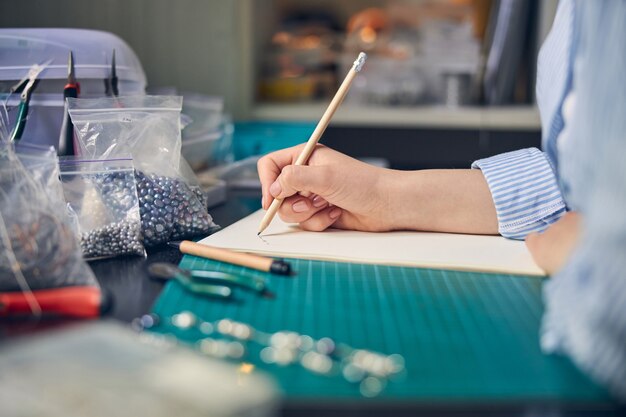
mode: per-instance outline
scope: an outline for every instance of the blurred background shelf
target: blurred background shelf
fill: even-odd
[[[526,51],[521,61],[525,68],[520,84],[525,86],[521,100],[488,106],[476,105],[478,99],[470,97],[451,106],[447,95],[426,94],[418,97],[419,87],[400,71],[380,52],[377,73],[370,72],[367,85],[355,84],[325,133],[321,142],[356,157],[374,157],[387,159],[392,167],[408,169],[466,167],[477,158],[530,146],[540,146],[540,122],[533,95],[536,53],[551,26],[558,0],[278,0],[132,0],[109,0],[102,2],[75,0],[56,0],[52,2],[22,0],[18,2],[0,1],[0,27],[80,27],[105,30],[117,34],[133,48],[143,65],[148,79],[148,87],[171,86],[180,91],[202,93],[224,97],[224,112],[231,114],[235,123],[234,144],[246,150],[242,157],[286,144],[274,138],[284,137],[291,141],[306,141],[308,132],[320,117],[360,45],[350,44],[350,20],[375,7],[390,16],[398,16],[391,8],[394,4],[411,8],[430,3],[436,6],[486,9],[494,5],[526,3],[530,10],[525,31]],[[378,39],[399,39],[409,53],[415,39],[427,47],[415,52],[408,68],[422,70],[430,61],[419,53],[435,54],[446,65],[454,65],[447,58],[457,59],[456,51],[466,51],[476,58],[476,49],[469,46],[466,22],[475,20],[466,14],[450,30],[459,36],[443,37],[457,48],[442,47],[438,42],[448,26],[441,22],[433,28],[410,22],[380,29]],[[307,37],[308,22],[316,22],[319,39],[332,39],[327,48],[315,48],[304,53],[296,47],[316,39]],[[358,31],[361,42],[380,28],[374,19]],[[306,70],[299,75],[281,73],[281,69],[293,69],[285,59],[290,56]],[[376,68],[376,54],[367,48],[369,69]],[[290,36],[302,42],[288,45],[282,42]],[[449,72],[442,72],[444,85],[449,87]],[[380,85],[395,75],[397,84]],[[508,21],[516,23],[517,14],[511,14]],[[301,123],[294,132],[289,124]],[[427,80],[420,85],[426,89],[431,85]],[[365,81],[368,75],[364,72],[358,81]],[[380,14],[368,12],[365,16],[376,17]],[[112,10],[125,10],[122,15]],[[405,94],[411,87],[414,94]],[[400,15],[415,16],[413,12]],[[326,23],[326,31],[320,29]]]
[[[451,109],[441,106],[423,106],[411,107],[355,106],[345,105],[336,112],[331,122],[332,126],[367,126],[409,128],[479,129],[536,131],[540,129],[540,120],[538,110],[535,106],[471,107],[463,107]],[[327,105],[326,101],[313,103],[291,103],[287,104],[267,103],[259,103],[252,108],[251,118],[255,120],[290,121],[308,121],[321,117]]]
[[[226,2],[219,0],[135,0],[129,4],[126,0],[108,0],[104,2],[87,2],[79,0],[56,0],[52,2],[41,2],[37,0],[22,0],[18,2],[0,2],[0,27],[79,27],[104,30],[117,34],[133,48],[143,65],[148,79],[149,87],[173,86],[179,91],[191,91],[224,97],[224,110],[233,115],[235,121],[272,118],[276,114],[280,120],[296,118],[310,120],[320,116],[321,101],[327,103],[334,87],[322,98],[313,98],[310,104],[301,104],[297,101],[285,104],[265,99],[258,94],[264,67],[268,57],[268,46],[272,38],[289,21],[289,16],[311,14],[316,10],[333,17],[338,24],[335,30],[343,34],[350,17],[361,10],[373,7],[383,8],[394,3],[421,4],[427,0],[383,1],[379,0],[241,0]],[[461,108],[451,111],[427,107],[423,103],[413,109],[390,106],[384,109],[360,107],[346,110],[346,115],[337,114],[340,121],[370,123],[373,113],[380,114],[373,119],[384,125],[409,123],[417,127],[424,125],[422,119],[439,126],[450,121],[455,127],[476,127],[478,118],[485,118],[489,126],[500,128],[509,124],[514,129],[538,127],[535,111],[531,108],[491,108],[486,114],[481,110]],[[536,51],[550,29],[558,0],[527,0],[534,4],[532,38]],[[471,0],[439,0],[433,3],[466,4]],[[338,77],[342,78],[345,71],[337,66]],[[110,11],[125,10],[121,15]],[[346,55],[354,59],[352,51]],[[490,0],[494,4],[503,0]],[[532,107],[532,100],[525,107]]]

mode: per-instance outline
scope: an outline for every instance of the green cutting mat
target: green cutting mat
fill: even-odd
[[[154,312],[164,319],[186,309],[207,321],[229,318],[247,323],[262,331],[291,330],[318,338],[327,336],[355,347],[369,349],[387,354],[398,353],[405,357],[407,373],[401,381],[391,381],[379,397],[388,400],[436,401],[604,401],[609,398],[605,391],[588,380],[566,358],[544,355],[540,352],[538,336],[542,312],[541,293],[542,279],[533,277],[301,260],[291,260],[297,277],[281,277],[191,256],[184,256],[180,267],[249,274],[268,278],[275,299],[264,298],[248,292],[237,291],[237,302],[212,300],[192,295],[175,282],[170,282],[154,306]],[[252,351],[246,360],[273,374],[289,399],[314,398],[349,399],[359,396],[358,387],[340,378],[314,375],[299,366],[279,367],[261,362],[257,351]],[[191,341],[200,334],[179,331],[163,320],[156,332],[171,333]]]

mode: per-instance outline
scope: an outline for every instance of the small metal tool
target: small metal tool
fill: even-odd
[[[228,286],[222,285],[214,285],[195,281],[186,273],[175,265],[166,263],[153,263],[148,267],[148,271],[152,279],[158,279],[162,280],[175,279],[188,291],[196,294],[226,299],[232,295],[232,290]]]
[[[62,141],[60,144],[60,154],[67,155],[75,155],[74,142],[74,132],[72,122],[71,122],[67,106],[67,99],[65,102],[65,110],[64,119],[61,132],[62,132]],[[80,93],[80,85],[76,79],[73,53],[70,50],[68,60],[68,74],[67,83],[64,88],[63,95],[64,93],[64,99],[71,98],[77,98]]]
[[[105,86],[105,95],[109,97],[116,97],[119,95],[118,84],[118,78],[116,72],[116,66],[115,49],[113,49],[112,54],[111,69],[110,76],[104,80]]]
[[[185,270],[173,264],[167,263],[152,263],[149,268],[150,273],[165,279],[182,275],[194,282],[202,281],[206,283],[208,282],[225,286],[235,286],[260,293],[266,292],[266,281],[260,278],[229,274],[215,271],[197,270]]]
[[[18,114],[16,118],[16,123],[10,137],[10,141],[16,141],[21,139],[26,123],[27,119],[32,92],[33,92],[39,82],[38,77],[39,75],[51,61],[47,61],[46,63],[40,65],[38,64],[31,67],[29,71],[28,75],[10,89],[10,94],[14,93],[21,92],[20,103],[18,107]]]

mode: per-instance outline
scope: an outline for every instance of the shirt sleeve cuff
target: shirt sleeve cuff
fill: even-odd
[[[559,188],[553,168],[545,154],[536,148],[527,148],[475,161],[471,168],[482,170],[493,198],[497,215],[500,234],[505,237],[515,239],[524,239],[526,235],[532,232],[542,231],[561,217],[566,211],[566,206]]]

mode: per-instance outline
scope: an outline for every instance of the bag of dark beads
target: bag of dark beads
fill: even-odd
[[[134,162],[144,244],[149,247],[172,241],[206,235],[218,228],[207,210],[206,198],[199,185],[197,179],[181,155],[181,122],[182,96],[130,96],[126,97],[90,99],[69,99],[69,112],[78,137],[77,152],[84,158],[96,159],[121,157],[131,155]]]
[[[81,247],[85,260],[128,255],[146,256],[141,231],[141,223],[133,163],[132,158],[123,158],[103,160],[83,160],[69,157],[60,159],[61,177],[65,199],[69,208],[75,215],[78,225],[78,233]]]

